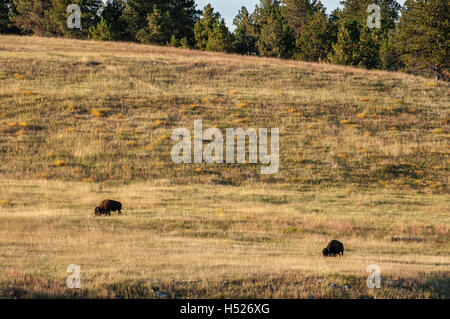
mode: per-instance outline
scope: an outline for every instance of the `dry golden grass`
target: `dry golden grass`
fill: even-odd
[[[428,80],[403,74],[356,69],[338,66],[249,57],[129,44],[2,36],[0,56],[0,94],[3,103],[0,107],[1,157],[0,175],[5,178],[28,179],[43,175],[50,179],[107,181],[112,176],[120,182],[144,181],[150,179],[169,178],[179,184],[192,183],[205,183],[216,180],[237,185],[247,182],[277,182],[317,187],[356,185],[365,188],[380,187],[386,179],[396,187],[448,193],[448,169],[434,170],[436,166],[449,167],[449,88],[447,83],[437,82],[430,87]],[[199,167],[174,165],[170,159],[171,131],[179,126],[192,128],[194,119],[202,119],[205,127],[279,127],[281,135],[281,171],[274,177],[261,176],[257,165],[246,166],[218,165],[200,174],[194,174]],[[64,161],[68,165],[54,166],[54,160]],[[129,171],[122,171],[123,165],[130,165]],[[29,90],[33,95],[22,94]]]
[[[346,67],[221,54],[130,44],[7,36],[0,36],[0,292],[0,297],[151,297],[152,286],[179,298],[224,297],[305,298],[309,296],[331,298],[449,298],[449,273],[450,269],[448,172],[449,162],[449,84],[403,74],[355,69]],[[280,127],[280,172],[273,176],[260,176],[258,165],[174,165],[170,159],[171,133],[175,127],[192,128],[194,119],[202,119],[205,127]],[[123,217],[93,218],[93,208],[104,198],[118,199],[125,205]],[[344,242],[347,256],[342,259],[324,259],[320,251],[333,237]],[[83,290],[65,289],[66,268],[69,264],[81,265]],[[382,290],[369,290],[365,284],[369,264],[380,264],[384,279]],[[330,283],[350,286],[350,290],[327,288]]]
[[[448,199],[445,195],[416,194],[400,191],[359,192],[351,189],[332,189],[320,192],[291,190],[289,185],[270,186],[250,185],[246,187],[193,185],[175,186],[167,181],[151,184],[136,184],[125,186],[47,181],[3,181],[0,186],[6,205],[0,206],[0,238],[3,253],[0,258],[3,271],[19,272],[17,276],[30,276],[23,284],[9,275],[0,279],[0,289],[13,292],[18,297],[49,296],[118,297],[129,289],[138,289],[126,297],[151,297],[150,287],[161,287],[173,297],[302,297],[339,297],[448,298],[448,277],[450,266],[448,234],[449,228]],[[100,198],[115,198],[124,203],[123,217],[95,218],[92,213]],[[79,264],[82,270],[83,291],[64,290],[66,267],[70,264]],[[330,238],[340,238],[346,245],[346,257],[341,259],[329,259],[321,257],[321,250]],[[371,264],[380,264],[383,277],[396,282],[384,281],[382,290],[369,290],[366,285],[366,267]],[[40,282],[45,279],[59,288],[29,287],[35,281]],[[328,289],[330,283],[351,286],[350,290]],[[7,288],[12,279],[15,288]]]

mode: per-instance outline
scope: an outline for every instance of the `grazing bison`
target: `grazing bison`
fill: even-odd
[[[326,248],[323,249],[323,256],[328,257],[326,256],[331,256],[335,257],[337,255],[339,256],[344,255],[344,245],[340,242],[336,240],[331,240],[333,241],[330,241]]]
[[[99,206],[95,208],[95,215],[97,216],[105,214],[106,215],[111,215],[111,211],[118,211],[119,216],[121,213],[122,205],[120,202],[112,200],[105,200],[101,202]]]

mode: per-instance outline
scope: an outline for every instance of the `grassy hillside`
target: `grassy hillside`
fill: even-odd
[[[1,37],[1,56],[0,91],[2,102],[0,113],[2,176],[6,178],[40,178],[76,181],[99,181],[129,182],[165,178],[177,183],[207,183],[212,179],[239,184],[246,181],[274,181],[302,186],[354,184],[366,187],[382,186],[387,180],[395,186],[440,191],[447,190],[448,175],[449,93],[448,84],[410,76],[376,71],[372,72],[343,67],[199,52],[129,44],[84,42],[56,39]],[[202,119],[205,127],[280,127],[280,172],[277,176],[263,178],[255,166],[209,166],[197,165],[177,166],[170,160],[171,132],[176,127],[192,128],[194,119]]]
[[[5,36],[0,36],[0,288],[6,296],[152,297],[151,286],[167,292],[172,297],[400,297],[450,297],[449,193],[449,84],[398,73],[365,70],[328,65],[210,53],[132,44]],[[274,175],[261,175],[258,165],[175,165],[170,158],[171,134],[176,127],[192,128],[195,119],[202,119],[204,127],[280,128],[280,171]],[[124,202],[124,217],[93,218],[93,209],[103,198],[113,198]],[[348,255],[342,260],[322,258],[321,250],[333,237],[344,242]],[[83,290],[65,290],[66,267],[77,263],[82,269]],[[367,265],[380,264],[384,281],[382,290],[369,290],[366,285]],[[327,288],[330,283],[351,288]]]

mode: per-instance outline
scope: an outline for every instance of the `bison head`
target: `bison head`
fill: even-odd
[[[98,216],[102,214],[103,213],[103,209],[99,207],[96,207],[95,210],[95,215]]]
[[[324,248],[322,252],[323,252],[323,256],[325,256],[325,257],[329,255],[329,251],[328,248]]]

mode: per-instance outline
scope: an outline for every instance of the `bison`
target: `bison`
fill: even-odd
[[[340,242],[336,240],[333,240],[328,243],[327,247],[323,249],[323,256],[328,257],[326,256],[331,256],[335,257],[337,255],[339,256],[344,255],[344,245]]]
[[[102,201],[99,206],[95,208],[95,215],[97,216],[102,215],[106,215],[110,216],[111,215],[111,211],[118,211],[118,214],[121,215],[122,204],[118,201],[110,200],[106,200]]]

